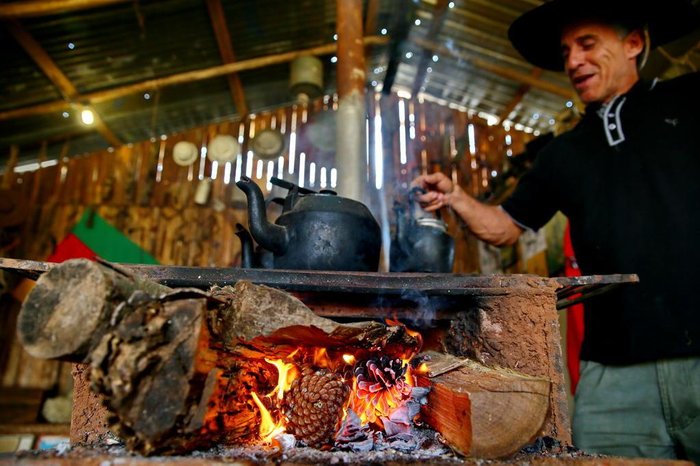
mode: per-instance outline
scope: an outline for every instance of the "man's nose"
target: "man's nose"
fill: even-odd
[[[565,59],[565,66],[567,70],[575,69],[583,63],[584,59],[584,55],[583,51],[575,47],[571,49]]]

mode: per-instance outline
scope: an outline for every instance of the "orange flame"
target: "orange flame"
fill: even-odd
[[[277,399],[281,401],[284,397],[284,393],[289,390],[293,381],[298,375],[298,368],[292,363],[286,363],[280,359],[272,360],[266,358],[265,361],[275,366],[278,371],[278,383],[274,390],[266,396],[271,397],[275,394],[277,394]]]
[[[270,443],[274,437],[285,431],[285,427],[281,423],[279,424],[274,422],[270,413],[265,406],[260,400],[255,392],[251,392],[251,396],[258,407],[261,415],[261,420],[259,430],[260,436],[263,442]]]
[[[402,405],[407,400],[408,396],[395,386],[381,389],[375,392],[363,393],[359,391],[356,378],[353,378],[353,385],[350,406],[360,419],[363,426],[369,423],[381,423],[379,417],[389,417],[391,413]],[[404,380],[409,387],[414,386],[413,378],[410,374],[410,365],[404,375]],[[404,365],[408,362],[404,360]]]
[[[429,365],[425,362],[423,362],[419,364],[419,366],[414,368],[410,368],[410,372],[412,376],[415,375],[424,375],[429,373],[430,371]]]
[[[354,365],[356,361],[356,359],[354,355],[350,354],[343,354],[342,359],[343,357],[344,362],[349,365]]]
[[[313,360],[313,364],[319,367],[324,368],[332,368],[332,362],[325,347],[318,347],[314,349]]]

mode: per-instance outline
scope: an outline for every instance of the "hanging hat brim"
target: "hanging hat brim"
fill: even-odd
[[[640,0],[587,0],[552,0],[523,14],[512,23],[508,31],[509,38],[515,49],[529,62],[538,67],[559,72],[564,69],[560,42],[562,29],[567,25],[578,20],[595,19],[631,26],[648,25],[652,48],[660,46],[679,38],[692,31],[700,25],[700,12],[685,0],[666,0],[662,1]]]

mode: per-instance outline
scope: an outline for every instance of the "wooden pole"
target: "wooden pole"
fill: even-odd
[[[338,56],[337,74],[338,94],[341,99],[354,92],[364,95],[365,79],[365,60],[363,42],[362,0],[337,0]]]
[[[360,201],[364,199],[366,166],[365,159],[365,141],[367,137],[365,127],[365,86],[366,78],[363,39],[362,0],[337,0],[338,55],[337,84],[339,99],[336,135],[336,163],[342,174],[342,183],[338,185],[338,191],[341,195]]]
[[[114,100],[126,96],[164,87],[209,79],[229,74],[293,61],[297,57],[305,55],[324,55],[336,52],[338,44],[334,43],[300,50],[254,58],[198,70],[191,71],[145,81],[115,88],[84,94],[80,96],[81,101],[93,104]],[[71,103],[64,101],[54,101],[49,103],[0,112],[0,121],[54,112],[70,108]],[[388,44],[389,38],[382,36],[370,36],[363,39],[364,46]]]

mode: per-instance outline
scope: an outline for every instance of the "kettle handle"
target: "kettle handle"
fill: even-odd
[[[298,193],[305,194],[317,194],[317,192],[313,190],[307,188],[301,187],[291,182],[275,177],[271,177],[270,182],[274,185],[281,187],[290,191],[292,191],[296,189]]]

